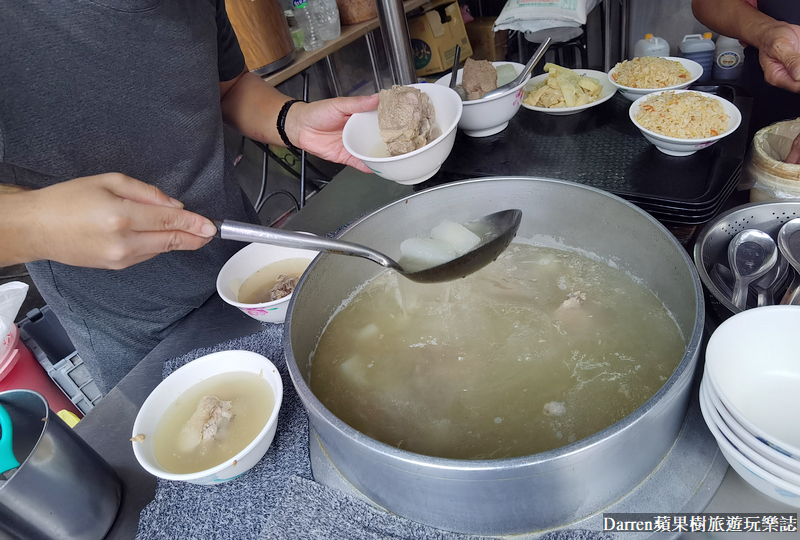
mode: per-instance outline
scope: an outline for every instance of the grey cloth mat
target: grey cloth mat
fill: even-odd
[[[289,377],[282,346],[283,324],[270,324],[262,331],[247,337],[227,341],[210,348],[202,348],[165,362],[164,377],[189,362],[212,352],[241,349],[255,352],[269,358],[278,369],[282,377],[284,392],[275,439],[262,460],[246,473],[231,481],[212,486],[204,486],[158,479],[155,499],[141,511],[136,540],[154,539],[295,540],[474,540],[479,537],[451,533],[420,524],[381,510],[352,496],[313,481],[308,449],[309,431],[307,415]],[[611,540],[615,535],[583,530],[565,530],[546,533],[539,540]]]

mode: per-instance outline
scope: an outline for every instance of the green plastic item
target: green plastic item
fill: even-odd
[[[10,417],[8,413],[2,405],[0,405],[0,474],[20,466],[13,453],[12,442],[13,431]]]

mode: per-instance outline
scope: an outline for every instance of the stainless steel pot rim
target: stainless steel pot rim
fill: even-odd
[[[506,181],[534,181],[565,185],[577,189],[591,191],[618,201],[636,211],[671,239],[693,277],[692,281],[697,307],[693,329],[683,357],[671,376],[655,394],[632,413],[608,427],[588,437],[553,450],[525,456],[488,460],[473,460],[453,459],[424,455],[397,448],[381,442],[362,433],[342,421],[327,409],[311,390],[299,371],[297,362],[290,347],[284,347],[290,377],[303,403],[328,420],[333,428],[359,444],[368,447],[374,451],[415,466],[429,466],[434,471],[450,470],[489,471],[502,470],[506,471],[538,464],[550,464],[563,467],[563,459],[572,456],[582,459],[579,454],[585,449],[599,444],[619,432],[629,429],[656,406],[663,406],[662,399],[669,390],[685,378],[693,376],[694,357],[701,343],[705,309],[702,286],[696,267],[690,256],[668,229],[649,214],[635,205],[607,191],[577,183],[558,179],[518,176],[504,177],[483,177],[463,180],[425,189],[388,204],[353,221],[336,236],[341,237],[353,228],[386,208],[404,204],[409,200],[431,191],[456,189],[460,186],[481,182]],[[290,343],[291,338],[293,309],[297,295],[293,295],[287,310],[283,339],[284,344]],[[301,289],[307,277],[323,257],[332,256],[327,254],[320,254],[312,262],[298,283],[297,290]]]

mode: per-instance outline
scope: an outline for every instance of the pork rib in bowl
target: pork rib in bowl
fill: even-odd
[[[436,174],[451,152],[455,139],[457,126],[462,114],[462,100],[455,91],[449,88],[425,83],[407,85],[426,94],[435,109],[435,122],[438,127],[437,136],[426,144],[412,151],[399,155],[390,155],[386,144],[382,139],[378,121],[378,110],[351,115],[342,131],[342,143],[350,154],[359,159],[377,175],[404,185],[413,185],[424,181]]]
[[[527,178],[498,178],[459,182],[423,191],[374,212],[348,228],[342,237],[369,245],[398,246],[406,237],[427,236],[432,222],[444,218],[464,224],[473,216],[513,206],[522,209],[523,219],[517,238],[535,244],[552,243],[596,256],[636,278],[663,303],[683,337],[685,348],[676,360],[677,365],[647,400],[624,418],[591,435],[548,450],[502,459],[455,459],[409,451],[364,434],[334,414],[312,388],[311,377],[316,377],[313,359],[322,336],[334,326],[328,322],[347,297],[381,272],[368,262],[323,256],[315,261],[301,281],[291,303],[284,336],[289,371],[320,444],[338,471],[359,491],[380,506],[399,515],[446,530],[469,534],[522,534],[569,524],[596,512],[618,500],[650,475],[672,446],[683,422],[703,327],[703,303],[700,283],[693,265],[682,246],[662,225],[633,205],[607,193],[569,182]],[[366,330],[363,339],[379,343],[381,332],[371,335]],[[556,416],[560,410],[556,402],[548,410]],[[626,231],[626,242],[619,242],[620,231]],[[490,421],[489,430],[500,422]]]

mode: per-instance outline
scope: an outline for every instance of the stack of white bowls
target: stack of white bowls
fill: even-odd
[[[728,462],[753,487],[772,498],[794,507],[800,507],[800,422],[796,419],[800,406],[800,341],[797,336],[800,325],[800,306],[767,306],[741,312],[726,320],[714,331],[707,346],[705,370],[700,389],[700,403],[703,416]]]

